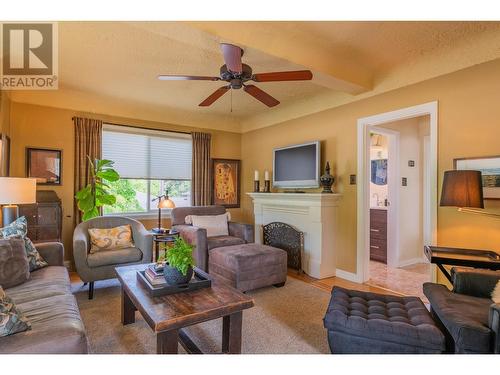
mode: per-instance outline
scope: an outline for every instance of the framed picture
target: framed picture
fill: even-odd
[[[27,170],[27,177],[36,178],[39,185],[62,185],[62,151],[54,149],[32,148],[28,147],[26,150]]]
[[[7,135],[3,134],[0,134],[0,176],[3,177],[8,177],[10,174],[10,139]]]
[[[454,159],[454,168],[457,170],[478,170],[482,172],[483,194],[484,199],[500,199],[500,156],[490,156],[488,157],[462,158]]]
[[[240,160],[230,159],[212,159],[212,203],[216,205],[221,205],[227,208],[240,208]]]

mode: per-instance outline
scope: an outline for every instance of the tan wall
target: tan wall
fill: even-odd
[[[74,167],[74,133],[72,117],[76,115],[86,115],[70,110],[48,107],[12,102],[11,119],[11,137],[12,141],[11,176],[22,177],[26,175],[26,167],[25,150],[26,146],[63,149],[62,186],[46,187],[42,186],[38,188],[54,190],[62,200],[63,210],[63,241],[66,249],[66,259],[71,259],[73,225]],[[212,135],[212,156],[216,158],[229,158],[240,159],[241,145],[241,134],[219,131],[209,131]],[[186,131],[191,131],[196,129],[191,127],[185,127],[163,123],[121,118],[103,115],[87,114],[88,117],[92,117],[115,123],[147,127],[156,129]],[[146,227],[150,228],[156,225],[155,220],[144,220]],[[232,214],[235,219],[240,218],[239,209],[233,209]],[[169,221],[165,220],[164,226],[169,226]]]
[[[4,133],[8,135],[10,130],[10,99],[8,93],[4,91],[0,90],[0,134]]]
[[[332,164],[337,180],[334,189],[344,195],[339,210],[339,241],[338,268],[355,273],[356,267],[356,186],[349,185],[349,174],[356,174],[356,123],[359,118],[437,100],[439,104],[439,157],[438,168],[440,189],[444,170],[453,168],[453,158],[500,154],[500,109],[499,103],[500,71],[500,59],[447,75],[346,105],[244,134],[242,138],[243,178],[243,192],[251,192],[253,169],[272,169],[272,148],[317,139],[322,140],[323,164],[327,159]],[[438,244],[443,245],[500,250],[500,232],[498,219],[483,216],[460,213],[453,208],[438,208]],[[243,213],[246,221],[253,221],[252,201],[243,193]],[[486,208],[500,207],[500,202],[486,201]]]

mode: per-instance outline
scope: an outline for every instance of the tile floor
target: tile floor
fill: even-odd
[[[427,298],[423,295],[422,284],[431,280],[429,263],[420,263],[400,268],[392,268],[380,262],[370,261],[370,278],[367,284],[371,286],[382,288],[397,293],[420,297],[424,303],[428,303]]]

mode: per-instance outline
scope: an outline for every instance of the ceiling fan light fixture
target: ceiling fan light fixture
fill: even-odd
[[[235,45],[227,43],[221,43],[221,48],[223,55],[225,64],[220,67],[220,77],[197,76],[177,75],[159,75],[158,79],[167,81],[178,80],[197,80],[224,81],[229,84],[218,89],[198,105],[201,106],[210,106],[230,89],[240,89],[243,87],[245,92],[269,107],[273,107],[281,103],[280,102],[259,88],[253,85],[245,85],[247,81],[264,82],[297,81],[304,80],[311,80],[313,76],[311,71],[307,70],[278,72],[273,72],[253,74],[252,69],[249,65],[242,63],[241,58],[244,52],[241,48]]]

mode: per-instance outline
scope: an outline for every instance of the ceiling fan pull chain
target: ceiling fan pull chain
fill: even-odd
[[[230,111],[232,114],[233,110],[233,94],[232,96],[233,91],[231,88],[230,96],[231,94],[230,99],[231,97],[230,102],[231,100],[230,107]]]

